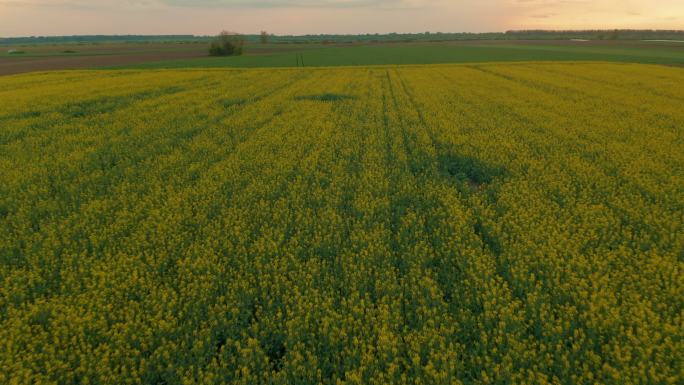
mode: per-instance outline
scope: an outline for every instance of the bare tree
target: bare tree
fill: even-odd
[[[266,44],[269,42],[270,36],[267,31],[261,31],[260,36],[260,40],[261,44]]]

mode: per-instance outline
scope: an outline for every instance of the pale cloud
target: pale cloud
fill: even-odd
[[[590,28],[643,28],[666,29],[684,29],[684,0],[659,0],[655,1],[641,0],[505,0],[511,16],[510,21],[520,28],[561,28],[565,29]],[[548,17],[537,17],[540,15],[548,15]]]
[[[368,8],[419,7],[439,3],[439,0],[125,0],[121,1],[109,0],[0,0],[0,6],[60,7],[66,9],[72,8],[127,7],[139,7],[157,8],[165,6],[174,7],[203,8],[324,8]]]
[[[477,32],[535,28],[649,28],[684,29],[684,0],[402,0],[0,0],[0,36],[75,34],[211,34],[223,28],[251,34],[263,29],[282,34],[328,33],[420,32],[425,31],[470,31]]]
[[[401,0],[250,0],[201,0],[197,1],[185,0],[161,0],[162,3],[174,6],[197,7],[232,7],[255,8],[262,8],[266,7],[273,8],[284,8],[295,7],[300,8],[304,7],[309,8],[345,8],[368,7],[377,7],[391,5],[400,5],[405,2]]]

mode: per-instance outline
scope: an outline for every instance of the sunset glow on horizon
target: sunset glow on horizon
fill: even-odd
[[[241,0],[128,0],[124,1],[104,0],[0,0],[0,36],[100,34],[212,34],[222,29],[245,33],[255,33],[263,29],[278,34],[344,34],[406,32],[482,32],[518,29],[684,29],[684,1],[678,0],[647,1],[643,0],[462,0],[259,0],[255,1]]]

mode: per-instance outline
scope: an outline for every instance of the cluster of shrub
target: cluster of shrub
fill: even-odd
[[[222,31],[210,45],[209,52],[210,56],[237,56],[242,54],[245,41],[243,36],[238,34]]]
[[[237,56],[242,55],[244,46],[247,38],[243,35],[226,31],[222,31],[210,45],[209,54],[212,56]],[[262,44],[267,44],[273,35],[270,34],[265,31],[261,31],[259,38],[259,42]]]

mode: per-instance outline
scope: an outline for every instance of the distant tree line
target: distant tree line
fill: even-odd
[[[504,34],[509,38],[520,39],[576,39],[599,40],[680,40],[684,39],[684,30],[643,30],[616,29],[612,30],[524,30],[508,31]]]
[[[271,42],[290,42],[294,43],[303,42],[332,43],[375,42],[400,42],[423,41],[447,41],[470,40],[568,40],[572,39],[605,40],[684,40],[684,30],[574,30],[563,31],[541,30],[521,30],[515,31],[484,33],[455,33],[429,32],[414,34],[402,34],[398,33],[380,34],[346,35],[315,35],[293,36],[275,36],[271,38]]]
[[[273,35],[264,31],[258,34],[249,34],[241,35],[246,43],[338,43],[436,41],[479,40],[563,40],[576,39],[599,40],[684,40],[684,30],[638,30],[623,29],[619,30],[517,30],[502,32],[480,33],[449,33],[439,32],[339,35],[322,34],[318,35]],[[175,43],[210,42],[216,38],[211,36],[177,35],[117,35],[113,36],[103,35],[91,35],[89,36],[43,36],[8,38],[0,38],[0,44],[7,45],[85,43],[155,43],[162,42]]]
[[[80,43],[84,44],[93,43],[141,43],[172,42],[177,43],[199,41],[206,41],[207,37],[188,35],[75,35],[73,36],[40,36],[0,38],[0,44],[6,45],[17,44],[15,45],[38,44],[59,44]]]

